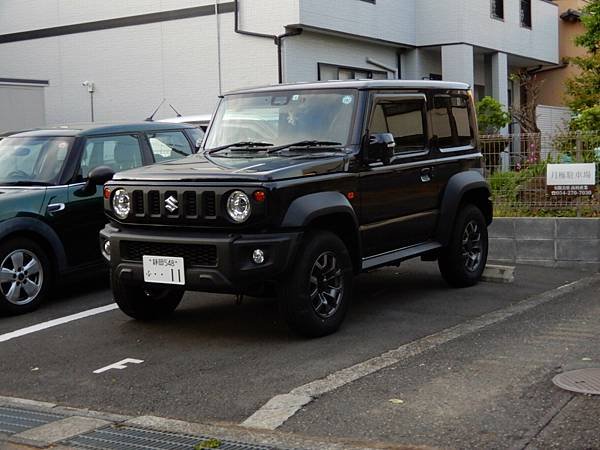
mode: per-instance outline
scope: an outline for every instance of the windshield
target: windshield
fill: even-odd
[[[56,184],[65,162],[74,138],[60,137],[11,137],[0,140],[0,185],[28,185],[45,184],[49,185]]]
[[[251,142],[268,143],[274,146],[280,146],[303,141],[323,141],[334,142],[344,145],[348,143],[353,117],[356,106],[356,90],[314,90],[310,91],[290,91],[271,93],[244,94],[228,96],[222,99],[205,142],[205,149],[209,150],[241,142]]]

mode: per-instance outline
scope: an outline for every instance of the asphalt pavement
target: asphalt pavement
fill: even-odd
[[[357,278],[355,289],[355,301],[344,326],[336,335],[310,341],[291,334],[280,320],[274,300],[248,298],[240,307],[231,296],[189,293],[172,318],[152,323],[135,322],[115,309],[1,342],[0,394],[133,416],[148,415],[200,422],[239,424],[276,396],[409,343],[511,306],[589,275],[578,271],[519,266],[514,284],[483,283],[469,289],[450,289],[441,278],[434,263],[410,262],[398,268],[383,269]],[[569,427],[579,426],[588,443],[597,438],[585,431],[591,426],[580,416],[574,423],[559,413],[580,406],[591,414],[599,411],[597,397],[587,402],[548,384],[552,376],[566,366],[580,364],[585,357],[599,362],[600,284],[594,285],[451,341],[348,384],[313,401],[282,425],[281,430],[305,435],[461,448],[520,446],[534,445],[544,449]],[[0,335],[113,303],[104,277],[100,275],[63,289],[55,299],[28,316],[0,318]],[[123,369],[101,369],[127,359]],[[548,413],[558,408],[558,413],[546,424]]]

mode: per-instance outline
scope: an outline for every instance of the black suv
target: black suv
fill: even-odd
[[[279,292],[282,313],[291,327],[305,336],[321,336],[335,331],[341,325],[351,300],[353,275],[415,257],[438,261],[442,276],[453,286],[471,286],[479,280],[487,260],[487,227],[492,221],[490,190],[484,178],[472,97],[468,86],[460,83],[391,81],[350,81],[276,86],[235,92],[223,97],[207,132],[201,153],[178,161],[120,173],[105,186],[105,209],[111,222],[100,232],[102,253],[110,261],[112,286],[116,302],[125,313],[140,320],[163,317],[177,307],[185,290],[257,295]]]
[[[104,266],[97,244],[98,231],[106,224],[102,206],[102,189],[96,189],[110,178],[114,172],[190,155],[196,151],[196,140],[202,136],[201,130],[185,125],[154,123],[107,125],[92,124],[51,128],[8,134],[0,141],[0,312],[21,313],[32,310],[42,302],[54,280],[79,270]]]

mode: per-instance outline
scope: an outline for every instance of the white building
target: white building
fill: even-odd
[[[44,81],[46,119],[48,123],[90,120],[90,94],[82,82],[94,82],[93,103],[96,120],[134,120],[146,118],[164,98],[183,114],[212,112],[218,93],[240,87],[277,83],[280,77],[285,82],[354,77],[422,79],[429,78],[468,82],[474,86],[477,95],[493,95],[507,105],[511,101],[509,73],[522,67],[558,64],[558,8],[553,2],[546,0],[152,0],[0,0],[0,77],[10,79],[31,79]],[[157,117],[174,115],[166,106]]]

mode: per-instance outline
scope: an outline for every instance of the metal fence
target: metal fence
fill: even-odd
[[[578,216],[600,216],[600,187],[598,183],[600,176],[600,132],[570,132],[550,135],[540,133],[532,134],[490,135],[481,137],[481,146],[486,166],[486,175],[491,186],[494,199],[496,215],[503,216],[537,215]],[[551,196],[546,183],[546,171],[548,163],[596,163],[596,188],[592,196]]]

